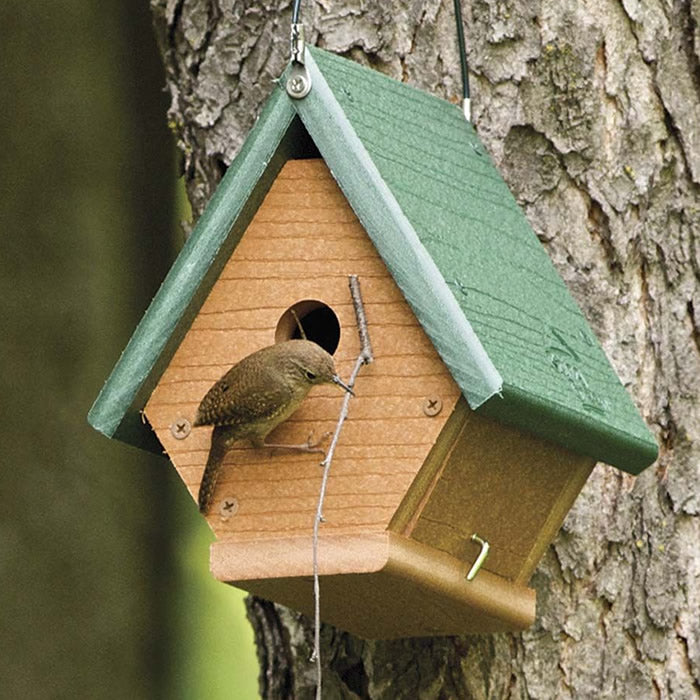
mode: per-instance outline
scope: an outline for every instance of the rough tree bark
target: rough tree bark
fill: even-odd
[[[700,474],[698,458],[700,373],[700,69],[700,0],[603,0],[599,3],[574,0],[465,0],[464,12],[473,82],[473,120],[478,131],[660,442],[659,463],[636,479],[599,464],[533,578],[539,601],[537,624],[523,634],[374,643],[361,641],[326,626],[323,632],[326,698],[688,698],[700,696]],[[211,0],[152,0],[172,101],[170,119],[181,148],[193,207],[199,213],[249,129],[287,59],[290,2]],[[302,13],[309,41],[452,100],[460,89],[450,0],[366,2],[305,2]],[[263,697],[310,697],[315,680],[308,660],[311,635],[308,621],[279,607],[253,599],[249,612],[258,635]]]

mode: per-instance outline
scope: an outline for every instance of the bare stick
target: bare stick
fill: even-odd
[[[349,286],[355,312],[361,345],[361,356],[365,364],[373,362],[373,356],[369,336],[364,307],[361,294],[359,280],[356,275],[349,275]]]
[[[290,308],[291,313],[294,318],[302,339],[307,340],[307,337],[303,327],[297,314],[295,308]]]
[[[313,574],[314,596],[314,647],[311,660],[315,661],[317,678],[316,695],[317,700],[321,700],[322,686],[322,668],[320,646],[320,591],[318,557],[319,535],[319,528],[324,519],[323,514],[323,506],[332,460],[343,424],[347,417],[349,402],[352,395],[346,391],[337,424],[325,458],[320,464],[324,468],[313,530]],[[350,290],[356,317],[361,345],[361,350],[347,384],[353,390],[358,373],[363,365],[370,363],[373,359],[359,282],[357,275],[350,275],[349,280]]]

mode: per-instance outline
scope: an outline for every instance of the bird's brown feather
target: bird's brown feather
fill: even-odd
[[[194,425],[214,425],[211,447],[199,491],[199,509],[205,514],[210,507],[216,483],[225,454],[238,439],[250,439],[255,446],[262,446],[266,435],[294,412],[306,395],[313,384],[334,381],[335,372],[331,356],[323,349],[307,340],[291,340],[264,348],[242,359],[209,389],[199,405]]]

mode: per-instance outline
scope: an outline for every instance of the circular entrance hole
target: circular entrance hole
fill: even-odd
[[[316,300],[304,300],[294,304],[282,314],[276,328],[275,335],[275,343],[293,339],[301,339],[305,335],[308,340],[315,342],[332,355],[337,348],[340,338],[340,325],[336,314],[328,305]],[[303,335],[300,329],[300,324],[303,329]]]

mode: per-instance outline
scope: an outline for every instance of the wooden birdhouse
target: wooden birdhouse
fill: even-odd
[[[306,50],[312,90],[300,100],[277,87],[137,329],[90,413],[91,424],[108,436],[166,453],[195,497],[211,440],[211,428],[191,427],[197,406],[211,385],[242,357],[264,346],[299,335],[295,314],[308,336],[332,353],[341,377],[348,375],[360,348],[347,279],[354,274],[360,279],[375,361],[360,372],[329,480],[319,549],[323,620],[368,638],[491,632],[525,628],[534,620],[535,596],[527,582],[597,460],[635,474],[655,460],[657,447],[578,308],[472,128],[457,107],[322,50]],[[208,521],[217,538],[211,549],[211,568],[216,578],[307,613],[312,610],[312,528],[321,475],[318,455],[257,450],[243,442],[227,454]],[[298,411],[273,432],[274,442],[300,442],[333,429],[343,395],[336,386],[315,386]],[[490,549],[481,569],[471,581],[466,577],[487,542]]]

